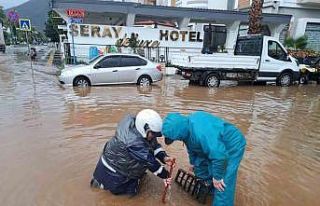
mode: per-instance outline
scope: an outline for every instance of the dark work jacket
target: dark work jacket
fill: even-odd
[[[156,137],[151,141],[146,140],[138,131],[135,126],[135,116],[127,115],[122,119],[118,125],[115,136],[107,142],[103,151],[103,157],[108,164],[118,173],[122,175],[131,179],[136,179],[141,178],[147,169],[154,173],[162,178],[168,178],[168,173],[161,165],[156,159],[156,157],[163,162],[166,155],[165,151],[161,149],[161,145],[158,143]]]

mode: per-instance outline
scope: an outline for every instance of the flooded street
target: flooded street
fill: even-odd
[[[283,205],[300,206],[313,206],[319,204],[320,184],[320,86],[313,85],[284,88],[273,86],[254,86],[222,87],[218,89],[211,89],[190,85],[179,77],[169,77],[149,88],[141,88],[134,86],[117,86],[95,87],[85,90],[60,86],[55,75],[51,74],[52,66],[36,63],[32,72],[29,62],[16,55],[0,56],[0,199],[1,205],[15,206],[26,205],[72,205],[76,206],[89,205],[105,206],[161,205],[161,196],[163,188],[162,180],[149,173],[138,196],[131,198],[124,196],[113,196],[108,192],[89,188],[89,181],[105,142],[113,135],[118,121],[127,113],[135,113],[144,108],[151,108],[156,110],[163,116],[172,111],[179,111],[186,114],[196,110],[204,110],[222,117],[237,125],[245,135],[247,140],[247,149],[239,171],[235,206]],[[170,205],[200,205],[179,188],[176,184],[172,185]],[[185,149],[181,143],[176,143],[166,148],[171,156],[177,156],[178,168],[188,168],[188,159]]]

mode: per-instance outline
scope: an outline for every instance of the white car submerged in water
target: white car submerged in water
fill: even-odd
[[[98,57],[94,59],[87,65],[80,65],[73,67],[67,68],[63,70],[59,78],[60,83],[63,84],[77,86],[81,87],[95,85],[120,84],[124,84],[135,83],[139,85],[146,86],[158,81],[161,81],[163,77],[161,70],[161,65],[158,65],[138,55],[132,54],[109,54],[107,55]]]

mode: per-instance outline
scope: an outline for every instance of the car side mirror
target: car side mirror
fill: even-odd
[[[101,68],[101,65],[98,63],[92,68],[97,69]]]

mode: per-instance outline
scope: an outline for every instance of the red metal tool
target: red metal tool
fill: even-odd
[[[166,196],[170,185],[166,185],[164,189],[164,191],[162,197],[162,201],[165,205],[166,201]],[[176,160],[174,157],[173,159],[170,166],[169,173],[169,178],[173,177],[172,176],[173,169],[175,164],[175,160]]]

